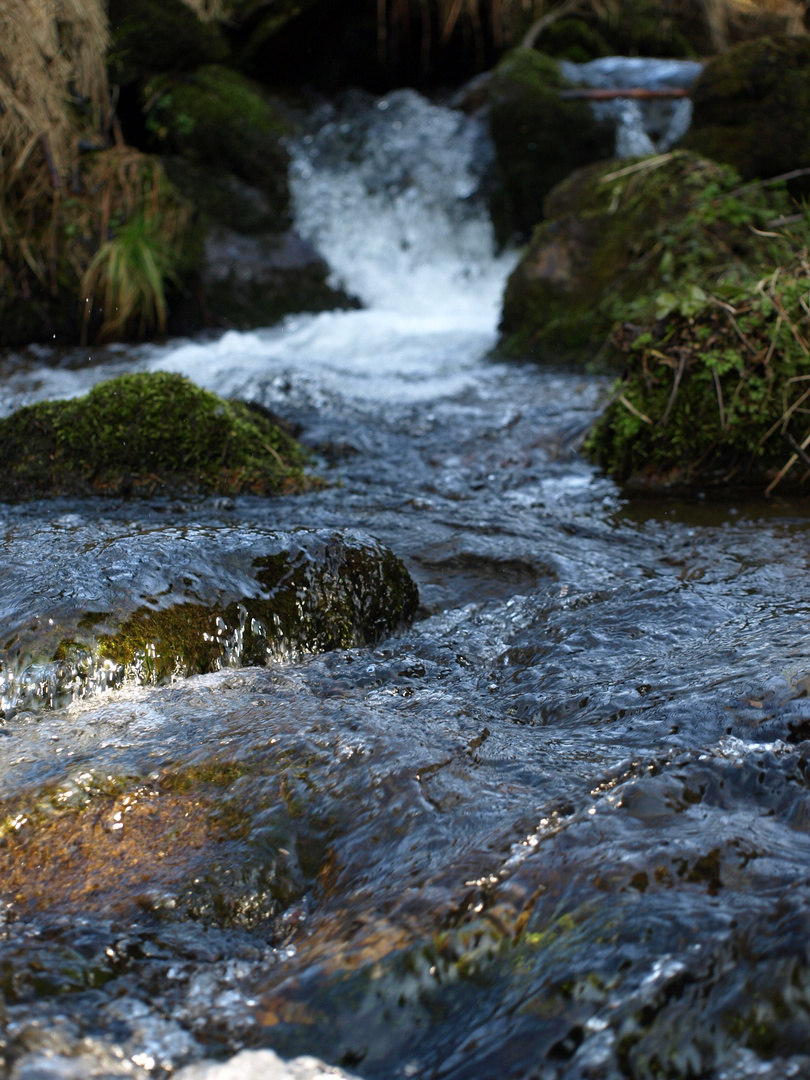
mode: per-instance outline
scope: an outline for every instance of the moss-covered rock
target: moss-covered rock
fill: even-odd
[[[229,49],[216,22],[202,22],[183,0],[109,0],[109,15],[112,38],[109,63],[111,81],[123,87],[141,81],[157,73],[189,70],[200,65],[221,62],[227,57]]]
[[[281,232],[290,225],[289,192],[287,181],[288,155],[281,139],[290,130],[285,117],[271,103],[258,86],[235,71],[218,65],[207,65],[180,76],[160,76],[147,82],[144,95],[148,108],[146,121],[154,150],[165,155],[181,155],[218,175],[229,172],[261,192],[264,198],[266,226]]]
[[[66,401],[45,401],[21,409],[0,422],[0,498],[10,501],[69,494],[146,495],[161,492],[271,493],[301,489],[307,482],[302,468],[307,456],[297,443],[268,418],[244,403],[225,401],[181,376],[164,373],[125,375],[97,386],[83,397]]]
[[[735,171],[680,153],[667,163],[671,179],[679,175],[679,190],[672,217],[647,238],[647,248],[599,299],[601,318],[614,320],[609,346],[625,365],[625,373],[585,443],[586,453],[619,481],[648,491],[699,485],[703,486],[801,484],[807,477],[809,435],[805,408],[810,367],[808,294],[810,290],[810,215],[792,203],[782,189],[761,184],[740,185]],[[616,216],[626,192],[614,193]]]
[[[789,255],[790,243],[752,230],[769,233],[768,223],[781,213],[790,214],[793,208],[783,192],[757,185],[742,190],[735,171],[682,150],[635,161],[597,164],[574,173],[551,193],[546,202],[547,220],[538,227],[525,254],[506,286],[501,327],[501,349],[504,354],[551,362],[593,363],[598,352],[600,362],[622,362],[605,341],[616,322],[653,320],[662,296],[675,295],[684,303],[693,289],[712,291],[721,281],[729,285],[743,278],[749,266],[763,266],[775,244],[783,256]]]
[[[810,38],[780,36],[754,40],[737,46],[719,55],[706,66],[693,89],[694,112],[692,126],[682,142],[683,146],[713,159],[734,165],[744,178],[769,177],[810,166]]]
[[[225,599],[214,605],[183,603],[159,609],[140,608],[125,619],[112,634],[107,631],[114,619],[108,614],[87,629],[101,628],[96,638],[98,656],[119,666],[125,674],[159,682],[171,677],[217,670],[225,664],[259,664],[319,652],[372,644],[414,616],[419,595],[401,560],[383,546],[365,537],[321,531],[277,537],[275,552],[254,557],[251,570],[260,595]]]
[[[506,243],[515,234],[526,236],[543,215],[543,200],[552,187],[575,169],[590,162],[608,157],[613,151],[613,128],[595,121],[589,106],[581,101],[561,100],[560,91],[567,85],[555,61],[535,51],[520,49],[507,54],[498,65],[488,83],[489,125],[496,151],[500,178],[492,205],[493,220],[499,240]]]
[[[788,266],[752,265],[739,282],[722,283],[711,293],[697,288],[665,317],[650,323],[628,324],[614,335],[626,358],[626,371],[602,417],[591,431],[584,447],[588,456],[627,487],[648,491],[671,490],[699,484],[705,487],[747,486],[800,488],[810,478],[806,394],[810,372],[806,300],[810,286],[806,249]],[[810,239],[810,219],[806,218],[794,233],[798,250]]]
[[[127,680],[149,683],[236,666],[269,663],[333,649],[371,645],[414,617],[419,594],[402,561],[380,543],[361,533],[330,530],[299,530],[290,534],[240,529],[185,538],[151,535],[126,546],[126,571],[112,554],[112,569],[101,567],[94,602],[106,610],[88,610],[86,601],[66,596],[41,618],[24,609],[17,625],[5,624],[0,659],[0,687],[10,711],[61,704]]]

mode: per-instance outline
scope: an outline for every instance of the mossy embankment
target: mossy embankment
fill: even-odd
[[[594,166],[571,176],[546,201],[550,220],[541,225],[507,289],[503,323],[505,351],[546,359],[584,362],[596,354],[603,366],[626,369],[623,380],[585,444],[586,453],[616,478],[631,485],[659,488],[693,484],[769,483],[793,455],[794,465],[805,457],[804,393],[810,374],[807,333],[810,281],[807,259],[810,217],[777,183],[742,183],[735,170],[682,151],[632,162]]]
[[[259,410],[244,403],[225,400],[194,385],[183,376],[160,372],[128,374],[98,385],[85,396],[65,401],[46,401],[22,408],[0,422],[0,497],[7,502],[62,495],[123,495],[237,493],[269,494],[299,490],[310,484],[303,469],[308,456],[295,440]]]

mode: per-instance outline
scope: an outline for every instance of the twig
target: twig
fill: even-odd
[[[577,10],[581,5],[582,0],[567,0],[565,2],[547,12],[535,21],[524,36],[520,44],[520,48],[532,50],[536,42],[545,29],[559,19],[564,17]]]
[[[785,437],[787,441],[806,465],[810,466],[810,456],[807,454],[802,445],[798,444],[791,432],[785,432]]]
[[[621,393],[618,398],[618,401],[622,404],[633,414],[647,424],[651,426],[653,425],[653,421],[638,409]]]
[[[674,87],[649,88],[639,87],[632,88],[581,88],[569,89],[560,91],[559,96],[563,99],[608,100],[625,99],[665,99],[684,98],[690,96],[690,90],[686,88]]]
[[[765,495],[769,496],[773,490],[790,470],[799,458],[799,453],[806,450],[810,443],[810,434],[808,434],[801,444],[797,448],[797,452],[794,452],[783,467],[765,490]]]
[[[672,159],[673,153],[667,153],[648,158],[642,161],[605,175],[601,177],[599,183],[603,184],[622,177],[647,169],[657,168],[663,165]]]
[[[765,179],[752,181],[729,192],[727,197],[731,197],[755,187],[767,187],[775,184],[810,175],[810,168],[795,169],[789,172]]]
[[[54,191],[61,191],[62,187],[62,180],[57,169],[48,137],[45,133],[40,136],[40,142]]]
[[[660,423],[661,428],[666,428],[670,414],[677,396],[680,382],[686,366],[687,351],[684,348],[681,352],[679,364],[676,372],[672,390],[670,396],[666,409]]]
[[[726,422],[722,390],[717,370],[713,367],[713,375],[720,415],[721,427],[721,431],[725,432],[726,428]]]

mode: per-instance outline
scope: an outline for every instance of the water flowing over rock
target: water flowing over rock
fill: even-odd
[[[572,449],[602,409],[608,380],[493,359],[500,292],[514,257],[496,258],[475,162],[478,122],[408,95],[343,103],[296,153],[293,183],[301,235],[324,244],[338,276],[371,307],[295,318],[264,331],[79,356],[49,368],[35,351],[4,360],[3,412],[40,398],[76,395],[121,369],[184,372],[209,389],[255,401],[299,426],[329,485],[288,497],[61,501],[0,506],[3,623],[30,626],[53,600],[80,587],[92,611],[122,582],[141,581],[155,598],[169,583],[141,555],[166,550],[176,593],[202,550],[223,552],[213,580],[261,533],[361,528],[402,557],[420,590],[420,620],[371,645],[117,690],[52,709],[22,709],[0,728],[2,1052],[10,1078],[124,1076],[140,1080],[219,1060],[231,1072],[268,1049],[289,1061],[311,1055],[369,1080],[406,1076],[499,1080],[510,1074],[556,1080],[701,1076],[777,1080],[807,1073],[810,902],[807,509],[803,501],[630,500]],[[307,193],[334,191],[312,211]]]
[[[162,536],[112,535],[84,569],[93,574],[90,586],[79,576],[71,589],[30,573],[19,559],[14,582],[6,579],[21,617],[7,612],[4,621],[5,648],[0,659],[0,706],[7,717],[24,708],[61,705],[127,682],[154,684],[226,667],[287,661],[332,648],[349,648],[372,644],[413,617],[418,602],[417,591],[400,560],[380,544],[359,534],[313,530],[290,533],[220,529],[212,534],[202,530],[174,530]]]

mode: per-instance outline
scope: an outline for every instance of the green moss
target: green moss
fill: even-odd
[[[807,258],[810,218],[806,212],[793,213],[784,192],[758,185],[740,189],[733,173],[720,174],[693,196],[685,211],[660,233],[654,277],[633,296],[613,294],[602,308],[615,321],[611,344],[626,362],[626,373],[606,411],[589,434],[585,452],[619,481],[646,488],[767,482],[793,457],[794,467],[785,474],[787,482],[798,482],[807,468],[793,451],[808,435],[802,397],[810,374],[807,298],[810,287]]]
[[[767,177],[810,166],[810,39],[798,37],[771,37],[749,41],[726,51],[711,61],[700,76],[693,90],[694,115],[691,128],[683,140],[683,146],[706,156],[734,165],[744,178]]]
[[[112,37],[109,59],[111,81],[124,87],[157,73],[187,70],[203,64],[223,61],[227,57],[228,49],[217,23],[203,23],[182,0],[109,0],[109,15]]]
[[[64,494],[150,494],[163,491],[176,492],[268,493],[299,489],[307,484],[302,468],[307,457],[295,441],[259,412],[242,403],[225,401],[179,375],[155,373],[126,375],[97,386],[84,397],[67,401],[47,401],[21,409],[0,422],[0,496],[9,501]]]
[[[739,192],[739,176],[731,169],[682,151],[639,160],[594,165],[575,173],[549,195],[545,207],[549,219],[536,229],[528,249],[508,282],[504,297],[500,350],[507,355],[586,364],[598,353],[603,364],[622,360],[620,354],[605,339],[618,320],[647,321],[660,311],[660,295],[669,291],[685,301],[693,286],[712,290],[721,279],[729,287],[742,278],[749,263],[772,260],[771,247],[789,258],[792,242],[756,234],[750,227],[769,233],[768,222],[782,212],[793,211],[784,192],[756,186]]]
[[[614,136],[611,128],[596,121],[586,103],[561,99],[559,92],[566,84],[555,61],[539,52],[519,49],[506,55],[494,71],[489,88],[489,122],[501,176],[497,194],[493,197],[492,214],[499,240],[506,242],[515,232],[525,236],[543,216],[543,201],[549,190],[573,170],[589,162],[607,157],[612,153]]]
[[[179,77],[159,76],[147,83],[143,96],[148,105],[147,122],[153,148],[164,154],[181,155],[208,168],[223,170],[260,189],[267,200],[274,228],[281,230],[289,225],[289,194],[287,184],[288,155],[280,140],[288,131],[287,121],[270,103],[257,85],[235,71],[216,65],[209,65]]]
[[[566,59],[576,63],[586,63],[595,58],[610,55],[611,49],[596,28],[581,18],[563,18],[551,24],[544,33],[541,40],[543,50],[548,55],[560,59]]]
[[[402,561],[386,548],[343,538],[340,534],[324,534],[322,539],[306,547],[295,547],[255,559],[252,570],[262,595],[246,596],[221,604],[180,603],[159,609],[143,607],[121,620],[105,613],[78,620],[85,630],[96,628],[95,651],[101,659],[113,662],[128,677],[155,684],[178,676],[210,672],[230,663],[265,665],[269,660],[373,644],[415,615],[419,594]],[[92,634],[81,646],[65,640],[58,651],[62,659],[70,659],[78,648],[94,647]]]

